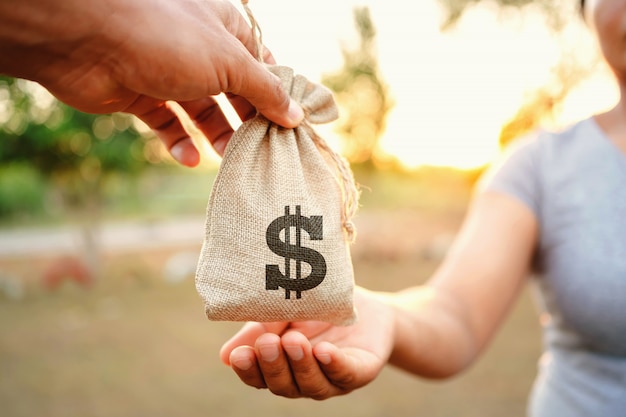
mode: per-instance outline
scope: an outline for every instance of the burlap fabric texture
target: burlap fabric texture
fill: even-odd
[[[206,223],[206,233],[196,274],[196,288],[205,302],[207,317],[212,320],[231,321],[293,321],[316,320],[341,325],[352,324],[356,317],[353,305],[354,278],[349,246],[353,232],[349,217],[355,205],[354,184],[346,180],[346,166],[337,165],[337,157],[314,132],[310,124],[327,123],[337,118],[337,109],[330,91],[309,81],[286,67],[273,66],[269,69],[281,78],[284,87],[305,111],[305,121],[296,129],[287,129],[272,123],[260,114],[247,121],[235,132],[228,145],[209,199]],[[351,184],[353,192],[347,192]]]

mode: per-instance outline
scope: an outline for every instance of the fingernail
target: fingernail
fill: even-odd
[[[170,150],[170,153],[175,160],[180,163],[184,165],[184,155],[185,157],[184,148],[181,146],[176,146],[179,144],[175,144]]]
[[[179,141],[170,149],[170,153],[175,160],[181,164],[188,167],[192,167],[196,166],[199,162],[200,156],[196,148],[192,145],[190,146],[186,144],[186,140]]]
[[[315,355],[317,360],[323,364],[327,365],[331,363],[331,358],[330,354],[324,353],[320,353]]]
[[[300,123],[304,117],[304,113],[300,105],[293,100],[291,100],[289,106],[287,114],[288,118],[296,124]]]
[[[235,360],[234,361],[233,359],[232,364],[239,369],[245,371],[251,368],[253,364],[251,360],[248,358],[240,358]]]
[[[260,346],[259,349],[262,359],[268,362],[272,362],[276,360],[279,356],[279,352],[277,346],[273,345],[266,345],[264,346]]]
[[[302,359],[304,357],[304,353],[301,347],[299,346],[285,346],[284,348],[286,352],[290,359],[295,360],[297,361]]]

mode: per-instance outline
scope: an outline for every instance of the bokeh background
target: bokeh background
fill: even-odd
[[[489,349],[469,371],[448,381],[426,381],[388,367],[374,383],[350,395],[323,402],[284,399],[244,386],[218,359],[219,346],[239,328],[239,324],[207,322],[192,280],[204,232],[204,210],[220,162],[197,131],[195,139],[203,151],[203,164],[192,170],[175,165],[146,127],[128,115],[86,115],[60,104],[35,83],[0,77],[0,415],[5,416],[264,416],[523,416],[541,350],[540,319],[535,311],[530,284]],[[363,192],[356,223],[360,234],[352,248],[357,284],[373,289],[394,290],[425,281],[440,263],[462,221],[476,180],[507,143],[540,127],[557,128],[609,107],[617,99],[614,86],[573,0],[521,0],[319,1],[306,3],[274,0],[250,3],[275,60],[334,90],[342,115],[337,123],[319,128],[328,141],[350,159]]]

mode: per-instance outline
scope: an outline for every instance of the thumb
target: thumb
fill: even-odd
[[[288,93],[282,88],[282,84],[279,78],[271,72],[260,63],[252,59],[253,64],[232,72],[233,78],[230,83],[230,92],[244,98],[262,114],[271,121],[281,126],[288,128],[293,128],[297,127],[304,117],[303,111],[299,104],[289,97]]]
[[[234,59],[235,67],[227,68],[229,92],[244,98],[262,114],[270,120],[286,128],[294,128],[303,120],[304,114],[299,104],[292,100],[282,87],[280,79],[269,71],[265,66],[254,58],[260,53],[263,57],[263,61],[275,65],[275,60],[268,48],[261,44],[262,51],[256,51],[258,46],[251,28],[240,13],[239,14],[232,5],[227,8],[227,17],[223,17],[223,21],[231,23],[225,26],[241,47],[231,48],[225,56],[232,55],[235,50],[242,54]]]

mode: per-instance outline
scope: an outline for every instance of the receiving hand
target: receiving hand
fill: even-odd
[[[393,346],[393,312],[391,307],[384,303],[373,293],[357,287],[355,294],[355,304],[358,315],[358,322],[352,326],[340,327],[321,322],[259,323],[248,323],[230,340],[223,346],[220,355],[223,362],[231,367],[245,384],[258,388],[267,388],[276,395],[292,398],[307,397],[319,400],[348,393],[371,382],[386,364]]]

